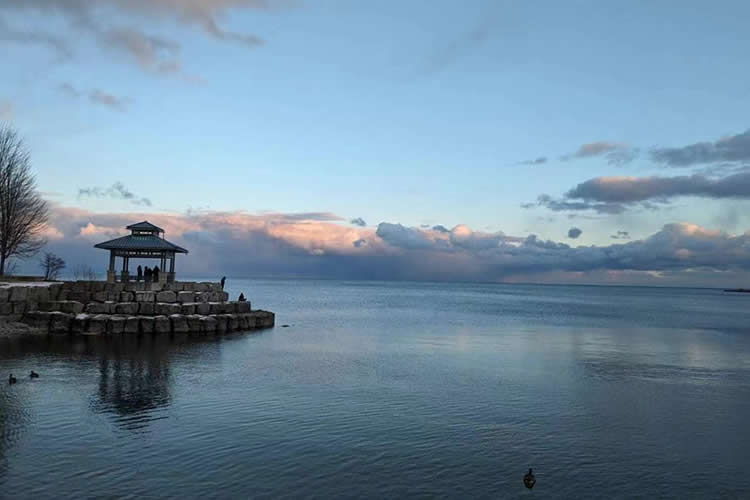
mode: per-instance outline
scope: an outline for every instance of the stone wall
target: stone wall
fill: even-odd
[[[276,315],[267,311],[252,311],[250,302],[231,302],[219,283],[176,282],[172,283],[108,283],[99,281],[52,282],[0,286],[0,315],[29,325],[51,334],[164,333],[186,333],[205,334],[273,327]]]

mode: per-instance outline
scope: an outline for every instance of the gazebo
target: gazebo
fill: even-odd
[[[145,258],[160,259],[160,265],[159,282],[173,282],[175,278],[175,257],[177,253],[188,254],[187,250],[164,239],[164,230],[146,221],[143,221],[126,227],[132,234],[94,245],[97,248],[109,250],[110,254],[109,266],[107,274],[107,282],[117,282],[117,276],[115,268],[115,257],[122,257],[123,262],[120,281],[127,283],[130,279],[128,268],[130,258]],[[170,261],[169,271],[166,272],[166,260]]]

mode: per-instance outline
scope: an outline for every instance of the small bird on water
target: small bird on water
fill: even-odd
[[[13,374],[10,374],[9,377],[8,382],[9,380],[9,384],[15,384],[17,381],[16,377],[13,376]]]
[[[29,377],[32,378],[39,378],[39,374],[32,370],[31,369]]]
[[[529,489],[533,488],[536,482],[535,476],[534,476],[532,468],[529,468],[528,473],[524,475],[523,480],[524,485]]]

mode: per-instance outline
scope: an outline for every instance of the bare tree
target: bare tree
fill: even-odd
[[[11,257],[24,258],[34,256],[46,243],[43,232],[49,219],[49,211],[47,203],[36,190],[36,183],[31,171],[30,154],[16,131],[6,126],[0,126],[0,275],[4,274],[6,261]]]
[[[73,275],[76,280],[80,280],[95,281],[97,278],[97,274],[91,266],[83,264],[73,266]]]
[[[55,280],[61,270],[65,268],[66,265],[63,259],[50,252],[45,252],[44,257],[40,261],[40,265],[44,272],[44,280]]]

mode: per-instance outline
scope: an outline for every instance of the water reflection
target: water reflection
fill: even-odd
[[[106,348],[98,353],[98,368],[99,380],[97,394],[92,398],[91,409],[97,412],[113,414],[120,425],[131,430],[135,430],[145,427],[150,421],[165,417],[157,410],[170,404],[170,385],[169,352],[172,343],[169,338],[144,336],[142,337],[123,337],[107,344]]]
[[[157,335],[92,337],[23,336],[0,339],[0,363],[20,376],[31,367],[43,373],[37,384],[49,390],[52,383],[94,389],[89,398],[89,408],[92,412],[110,416],[118,426],[131,431],[143,430],[152,421],[165,418],[172,399],[173,376],[170,364],[176,362],[182,365],[181,370],[189,372],[191,364],[216,354],[224,339],[216,337],[192,337],[185,335]],[[18,412],[25,406],[18,400],[24,395],[25,380],[11,391],[4,387],[0,395],[0,462],[4,454],[4,448],[13,443],[12,433],[19,433],[18,427],[23,425],[24,417]],[[92,377],[96,377],[96,383],[92,385]]]

